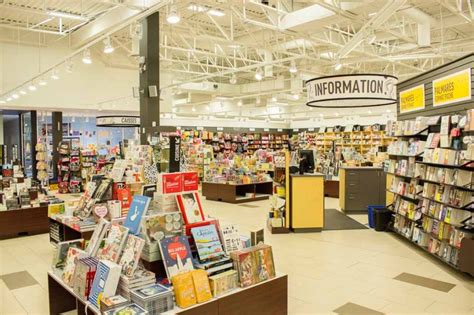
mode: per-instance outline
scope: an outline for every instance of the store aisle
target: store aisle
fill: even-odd
[[[352,313],[359,312],[377,314],[383,313],[390,314],[430,314],[434,313],[447,314],[474,314],[474,284],[472,280],[457,273],[420,250],[394,235],[387,233],[379,233],[368,229],[361,230],[325,231],[321,233],[276,235],[265,234],[266,241],[273,246],[276,266],[278,270],[289,274],[289,314],[311,314]],[[53,250],[49,242],[48,235],[43,235],[0,241],[0,314],[48,314],[47,283],[46,273],[50,266]],[[238,205],[203,200],[204,208],[207,214],[220,218],[222,224],[230,223],[239,224],[243,233],[264,227],[269,201],[263,201]],[[337,208],[337,199],[326,198],[326,208]],[[351,216],[363,224],[367,224],[367,217],[363,215]]]

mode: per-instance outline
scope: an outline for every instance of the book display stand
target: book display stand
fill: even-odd
[[[239,203],[269,199],[273,192],[273,182],[260,182],[245,184],[236,184],[218,183],[202,182],[202,195],[208,200],[221,201],[231,203]]]

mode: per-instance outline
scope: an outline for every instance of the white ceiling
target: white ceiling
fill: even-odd
[[[105,67],[138,70],[131,33],[135,22],[156,11],[161,12],[160,42],[162,98],[167,105],[162,107],[165,113],[190,117],[243,117],[270,120],[294,121],[351,115],[380,115],[395,111],[394,106],[353,111],[313,110],[304,106],[305,93],[303,83],[305,79],[338,73],[383,73],[395,75],[404,80],[474,51],[473,19],[474,15],[470,0],[395,0],[391,1],[371,0],[354,1],[350,0],[270,0],[268,5],[249,0],[160,1],[156,0],[85,0],[79,1],[33,0],[0,0],[0,43],[14,43],[19,46],[37,46],[41,49],[59,47],[68,49],[68,53],[50,65],[64,67],[63,63],[74,58],[80,61],[83,49],[90,48],[94,59],[99,59]],[[0,100],[5,100],[20,86],[50,70],[47,66],[22,82],[10,82],[8,77],[3,77],[3,91]],[[171,25],[165,20],[172,3],[181,17],[180,23]],[[115,49],[114,54],[104,54],[102,41],[108,34]],[[264,71],[264,80],[255,81],[255,71],[260,68]],[[291,75],[289,69],[293,62],[299,71]],[[210,8],[222,12],[224,16],[211,15]],[[338,61],[344,66],[338,72],[333,68]],[[131,96],[131,86],[127,93],[131,102],[137,102]],[[121,89],[114,98],[124,97]],[[235,75],[237,84],[228,82]],[[6,105],[14,107],[17,99]]]

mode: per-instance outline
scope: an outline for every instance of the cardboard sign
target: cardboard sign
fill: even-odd
[[[197,191],[198,189],[199,181],[199,177],[197,172],[184,172],[186,173],[182,173],[183,185],[183,191]]]
[[[164,194],[168,194],[179,193],[183,191],[183,184],[182,173],[169,173],[167,174],[162,174],[162,193]]]

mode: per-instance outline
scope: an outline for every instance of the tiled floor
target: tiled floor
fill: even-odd
[[[296,314],[442,314],[474,314],[474,283],[472,279],[459,274],[405,241],[389,233],[382,233],[366,230],[323,231],[319,233],[272,235],[265,230],[266,242],[273,245],[276,269],[289,275],[289,314]],[[49,243],[48,235],[34,236],[0,241],[0,314],[48,314],[47,272],[50,265],[53,249]],[[243,233],[264,227],[266,215],[269,205],[268,200],[250,204],[259,207],[247,207],[203,200],[206,214],[220,218],[222,223],[237,223]],[[337,208],[337,200],[326,198],[326,208]],[[367,215],[358,215],[353,217],[363,224],[367,223]],[[435,287],[435,289],[424,286],[422,284]],[[430,279],[443,281],[439,283]]]

